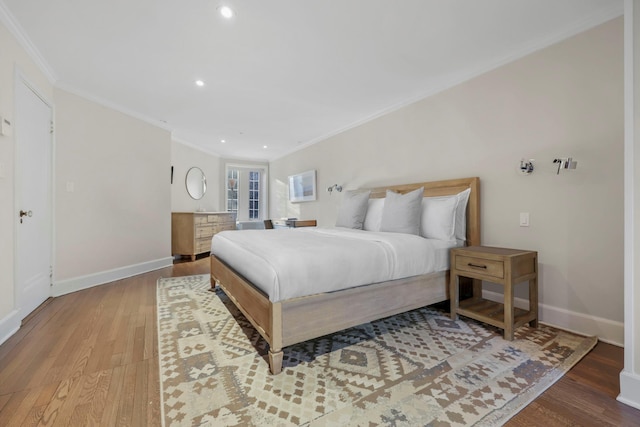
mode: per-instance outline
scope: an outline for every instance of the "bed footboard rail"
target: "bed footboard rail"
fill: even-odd
[[[235,305],[252,324],[269,345],[269,365],[273,374],[279,373],[282,368],[282,318],[281,303],[272,303],[267,296],[257,289],[225,263],[211,254],[211,285],[213,289],[217,284]]]

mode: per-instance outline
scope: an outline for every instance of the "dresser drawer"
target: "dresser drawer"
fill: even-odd
[[[465,256],[456,256],[455,267],[459,272],[470,272],[479,273],[498,278],[504,278],[504,262],[499,260],[490,260]]]
[[[235,215],[231,213],[229,214],[228,214],[207,215],[207,223],[213,224],[228,223],[235,223]]]
[[[223,223],[216,225],[212,226],[213,234],[218,233],[222,231],[229,230],[233,230],[237,229],[235,223]]]
[[[209,238],[205,238],[201,239],[197,239],[196,242],[196,251],[194,252],[198,253],[207,252],[211,250],[211,239]]]
[[[201,224],[206,224],[208,219],[208,215],[198,214],[194,214],[193,220],[196,225]]]
[[[210,225],[197,225],[195,231],[195,237],[198,238],[212,237],[215,231],[216,226]]]

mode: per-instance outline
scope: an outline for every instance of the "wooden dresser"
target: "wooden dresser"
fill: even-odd
[[[236,226],[235,214],[226,212],[172,212],[172,255],[189,255],[193,261],[198,254],[209,252],[211,248],[211,242],[213,235],[221,231],[228,230],[234,230]]]

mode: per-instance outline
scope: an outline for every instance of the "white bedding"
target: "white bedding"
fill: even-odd
[[[352,287],[441,271],[449,269],[449,249],[460,244],[456,241],[441,241],[408,234],[357,230],[337,227],[333,228],[306,228],[275,230],[261,230],[223,231],[213,236],[211,253],[228,264],[266,294],[273,303],[297,297],[340,290]]]

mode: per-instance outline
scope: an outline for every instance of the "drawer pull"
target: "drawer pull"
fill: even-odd
[[[481,265],[470,263],[466,264],[471,267],[478,268],[487,269],[487,266],[485,265]]]

